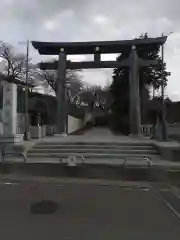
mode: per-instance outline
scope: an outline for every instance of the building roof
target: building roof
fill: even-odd
[[[32,41],[32,44],[35,49],[37,49],[40,54],[47,55],[58,55],[60,51],[60,49],[64,49],[65,53],[69,55],[78,54],[94,54],[95,52],[96,47],[99,47],[99,52],[102,53],[120,53],[124,50],[127,49],[127,50],[131,48],[134,45],[138,46],[139,45],[161,45],[165,43],[168,37],[164,36],[163,37],[153,38],[135,39],[131,40],[113,41],[108,41],[88,42],[46,42]]]

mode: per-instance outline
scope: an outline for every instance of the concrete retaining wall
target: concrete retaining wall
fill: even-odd
[[[160,142],[156,141],[155,143],[154,141],[154,146],[161,156],[163,160],[174,161],[180,161],[180,143],[176,142]]]
[[[84,127],[84,121],[81,119],[75,118],[69,115],[68,116],[68,133],[71,133],[76,131]],[[25,119],[24,114],[17,114],[17,133],[22,134],[24,133],[25,129]],[[46,134],[47,136],[54,135],[56,132],[56,126],[54,125],[47,125],[46,128]],[[36,135],[34,132],[36,128],[37,127],[33,128],[31,127],[33,135],[34,137],[34,133]],[[1,124],[0,126],[1,128]],[[44,134],[43,135],[44,137]]]
[[[172,124],[168,124],[168,134],[171,135],[180,135],[180,123],[176,123]]]
[[[68,134],[76,131],[84,127],[84,121],[81,119],[75,118],[69,115],[68,116]]]
[[[93,114],[90,112],[86,112],[84,120],[84,125],[86,125],[86,123],[91,122],[93,122]]]
[[[30,126],[30,137],[33,138],[37,138],[37,139],[46,137],[46,126]]]

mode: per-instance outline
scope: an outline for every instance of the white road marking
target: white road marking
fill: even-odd
[[[6,183],[1,183],[1,185],[19,185],[21,183],[17,183],[5,182]]]

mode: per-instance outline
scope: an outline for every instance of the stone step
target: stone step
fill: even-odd
[[[106,179],[128,181],[134,181],[158,182],[164,180],[164,176],[167,169],[157,164],[151,168],[144,163],[142,164],[137,164],[135,167],[130,164],[125,167],[120,164],[116,165],[116,164],[109,165],[107,161],[101,164],[101,162],[94,164],[88,164],[80,165],[76,167],[68,167],[67,165],[61,164],[57,161],[50,162],[53,159],[50,159],[45,162],[40,162],[39,157],[22,165],[22,162],[16,163],[9,162],[5,165],[8,172],[9,177],[11,173],[13,177],[22,177],[23,180],[27,176],[33,176],[37,177],[38,176],[45,177],[45,179],[49,181],[49,177],[54,177],[68,179],[72,177],[74,181],[79,178],[83,181],[82,179]],[[180,169],[180,166],[173,166],[172,170],[173,169]],[[4,170],[4,165],[0,165],[0,171]],[[168,166],[168,170],[171,169],[171,165]]]
[[[59,146],[68,145],[66,146],[75,145],[79,145],[83,146],[83,145],[100,146],[152,146],[152,142],[140,141],[131,141],[115,142],[103,142],[87,141],[82,142],[78,141],[77,142],[73,141],[65,142],[49,142],[41,141],[43,142],[38,142],[36,146]]]
[[[97,153],[76,153],[77,156],[83,156],[85,158],[97,159],[102,158],[110,158],[108,159],[116,158],[120,159],[131,158],[138,158],[142,159],[144,156],[147,157],[154,158],[155,154],[128,154],[130,153],[124,154],[115,154]],[[39,153],[35,152],[37,153],[28,153],[27,156],[29,158],[54,158],[69,157],[69,155],[74,155],[76,154],[62,153]]]
[[[157,154],[157,151],[154,149],[149,150],[147,149],[139,149],[141,150],[133,149],[109,149],[103,148],[105,149],[32,149],[28,152],[29,154],[34,153],[34,154],[36,153],[40,154],[39,153],[49,154],[53,153],[62,154],[67,153],[76,155],[77,154],[86,154],[90,153],[99,154],[135,154],[143,154],[141,155],[148,154]]]
[[[107,146],[101,145],[70,145],[72,144],[68,145],[40,145],[38,144],[34,146],[33,149],[65,149],[87,149],[85,150],[92,149],[110,149],[114,150],[119,149],[119,150],[123,149],[138,150],[153,150],[154,148],[154,147],[150,145],[151,146],[133,146],[127,145],[129,146],[113,145],[105,145]]]
[[[122,166],[127,167],[127,168],[131,166],[135,168],[136,167],[148,167],[149,165],[147,161],[142,158],[140,159],[137,158],[129,159],[126,160],[126,165],[123,158],[121,159],[99,159],[85,158],[82,162],[82,159],[81,158],[77,158],[76,161],[77,165],[85,164],[86,165],[99,165],[118,166]],[[63,158],[61,163],[60,158],[52,158],[54,159],[48,158],[44,158],[42,162],[42,160],[38,158],[35,158],[31,159],[30,157],[29,161],[30,159],[29,163],[44,163],[59,164],[64,163],[64,164],[68,163],[68,159],[67,158]],[[155,160],[157,160],[158,158]]]
[[[155,156],[155,157],[151,159],[151,166],[148,165],[146,160],[141,157],[142,158],[136,158],[131,156],[131,158],[126,158],[126,164],[123,163],[125,163],[125,159],[122,158],[118,159],[114,158],[114,159],[89,158],[85,158],[83,162],[81,158],[77,158],[78,162],[78,166],[84,165],[88,167],[91,166],[99,166],[104,167],[102,166],[117,167],[121,167],[121,166],[126,169],[133,168],[139,169],[142,168],[148,168],[153,167],[152,170],[156,170],[154,169],[161,170],[165,169],[172,170],[180,170],[180,162],[165,161],[158,156]],[[22,159],[8,156],[5,160],[6,160],[6,164],[14,164],[11,166],[16,168],[16,167],[19,163],[22,170],[23,170],[25,166],[30,165],[31,167],[34,163],[35,165],[35,170],[38,170],[38,167],[42,166],[42,170],[48,165],[50,169],[49,168],[50,173],[51,166],[60,167],[63,165],[60,163],[66,163],[68,158],[64,158],[62,162],[59,157],[49,158],[47,156],[43,158],[44,159],[38,157],[36,158],[28,158],[26,164],[23,165],[24,167],[22,168]],[[117,168],[117,171],[119,171],[119,168]],[[101,170],[104,171],[103,167]],[[0,164],[1,168],[2,164]],[[47,169],[48,171],[48,166]],[[58,175],[59,177],[59,172]]]

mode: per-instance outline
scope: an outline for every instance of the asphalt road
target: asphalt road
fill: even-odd
[[[150,189],[142,189],[135,187],[101,186],[88,184],[54,184],[40,183],[8,184],[0,183],[0,233],[1,239],[8,240],[44,240],[48,239],[55,240],[64,240],[68,239],[83,240],[110,240],[139,239],[164,240],[168,239],[175,240],[180,238],[180,222],[176,216],[172,213],[158,196]],[[54,214],[33,214],[30,210],[32,203],[44,200],[51,200],[56,202],[59,206],[57,210]]]

